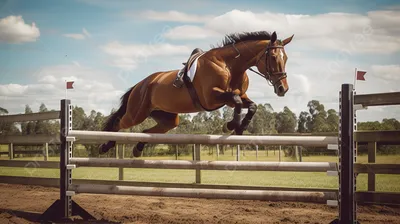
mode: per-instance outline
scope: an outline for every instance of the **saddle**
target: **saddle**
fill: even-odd
[[[187,77],[187,72],[197,57],[203,53],[205,52],[203,50],[199,48],[195,48],[192,52],[187,61],[182,63],[184,66],[182,70],[178,73],[176,78],[173,83],[173,86],[177,88],[181,88],[185,82],[184,81],[184,77]]]

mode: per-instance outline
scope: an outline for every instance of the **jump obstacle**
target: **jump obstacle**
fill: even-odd
[[[70,100],[61,100],[60,124],[60,138],[61,142],[60,151],[60,198],[43,213],[39,220],[50,221],[65,219],[78,215],[87,220],[96,219],[71,199],[75,194],[82,193],[111,194],[199,198],[287,201],[325,202],[331,200],[337,200],[339,207],[339,217],[331,223],[356,223],[356,208],[355,193],[356,189],[355,176],[353,167],[356,160],[355,146],[353,136],[356,127],[353,85],[344,83],[340,92],[339,103],[340,122],[339,127],[339,137],[309,136],[304,137],[294,136],[246,136],[188,135],[166,134],[122,133],[109,132],[81,131],[72,130],[72,106]],[[337,199],[335,192],[313,192],[281,191],[247,190],[206,189],[178,188],[164,188],[129,186],[82,184],[72,184],[72,170],[80,166],[143,168],[194,169],[224,170],[228,167],[233,167],[237,170],[291,171],[330,172],[338,171],[339,177],[339,194]],[[270,144],[316,146],[330,146],[338,144],[339,154],[339,164],[323,162],[318,163],[262,162],[200,161],[150,160],[125,160],[90,158],[73,158],[72,153],[73,144],[76,138],[84,140],[97,140],[102,142],[106,140],[125,141],[144,141],[153,143],[204,144],[252,144],[265,145]]]

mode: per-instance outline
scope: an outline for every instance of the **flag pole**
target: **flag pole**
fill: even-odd
[[[68,90],[67,86],[67,82],[65,79],[65,99],[67,99],[67,88]]]
[[[354,81],[353,90],[355,90],[356,83],[357,77],[357,68],[355,68],[355,72]]]

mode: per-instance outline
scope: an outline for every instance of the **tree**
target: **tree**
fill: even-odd
[[[8,110],[4,108],[0,107],[0,115],[4,114],[8,114]]]
[[[276,113],[276,122],[275,127],[279,134],[280,133],[291,133],[295,132],[296,124],[297,121],[296,116],[287,106],[285,106],[282,112]]]
[[[26,135],[35,134],[35,125],[34,121],[31,121],[27,122],[21,122],[21,129],[23,134]],[[32,113],[32,110],[29,105],[26,105],[25,108],[25,114],[29,114]]]
[[[249,125],[248,130],[250,133],[255,134],[267,134],[276,133],[275,125],[276,121],[275,115],[274,115],[272,106],[269,104],[260,104],[258,105],[257,106],[257,111],[255,115],[253,117]]]
[[[309,131],[307,127],[308,120],[310,119],[310,116],[308,112],[304,111],[302,111],[299,116],[298,123],[298,125],[297,132],[302,133],[310,132]]]
[[[338,114],[337,113],[334,109],[329,109],[327,113],[328,113],[327,120],[326,118],[327,124],[327,130],[324,131],[328,132],[338,132],[339,118]]]
[[[19,131],[16,127],[13,122],[0,122],[0,134],[14,134],[19,133]],[[9,113],[7,109],[0,107],[0,115],[8,114]]]
[[[307,124],[307,129],[311,132],[324,132],[329,129],[329,128],[326,122],[327,116],[327,112],[326,112],[323,104],[320,104],[320,102],[316,100],[311,100],[307,105],[309,109],[310,118],[308,119]]]

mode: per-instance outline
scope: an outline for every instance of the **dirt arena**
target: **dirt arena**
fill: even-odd
[[[304,203],[294,203],[288,202],[282,203],[258,201],[218,200],[175,198],[110,195],[95,195],[83,194],[74,196],[74,200],[82,206],[99,220],[93,223],[133,223],[140,224],[155,223],[159,224],[164,223],[172,224],[179,223],[247,223],[251,224],[262,223],[308,223],[312,224],[327,223],[337,217],[337,209],[325,205]],[[0,224],[13,223],[18,224],[35,223],[36,218],[52,204],[59,196],[58,189],[33,186],[14,185],[0,184]],[[400,207],[376,206],[359,206],[358,217],[359,221],[364,224],[369,223],[400,223]],[[74,223],[83,223],[78,218]]]

